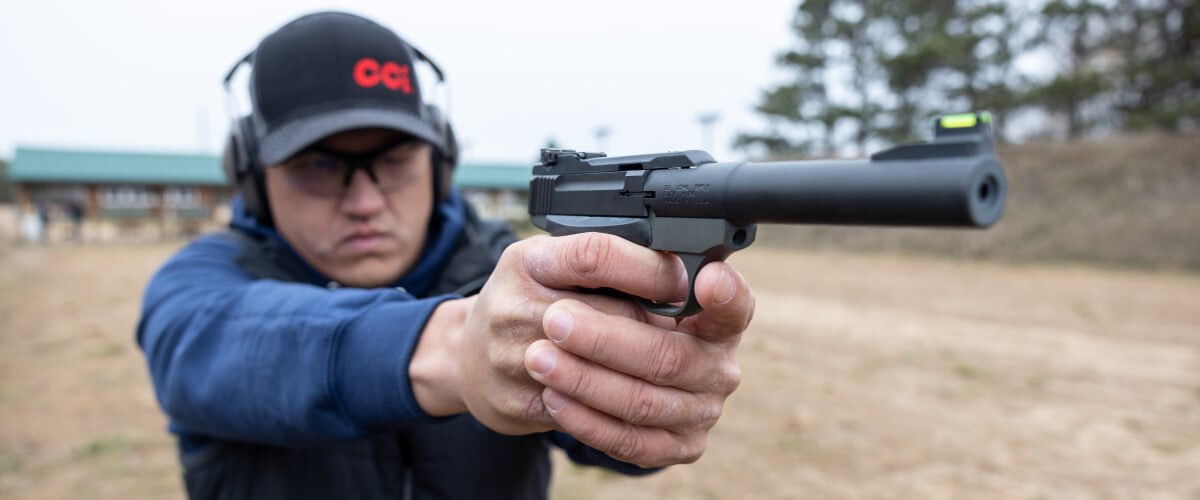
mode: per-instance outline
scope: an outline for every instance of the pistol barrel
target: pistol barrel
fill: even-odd
[[[986,227],[998,220],[1003,210],[1006,187],[1004,172],[995,157],[990,154],[964,157],[875,160],[794,161],[759,163],[716,163],[694,168],[656,170],[648,174],[645,191],[657,193],[646,203],[657,216],[724,218],[739,224],[775,223]]]

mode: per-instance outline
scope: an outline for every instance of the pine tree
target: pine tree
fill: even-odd
[[[1111,46],[1119,55],[1121,63],[1113,73],[1112,84],[1116,91],[1116,108],[1123,128],[1130,130],[1156,129],[1170,131],[1200,127],[1200,2],[1184,0],[1159,0],[1138,2],[1120,2],[1116,8],[1118,21],[1113,30]]]
[[[1075,138],[1093,132],[1152,129],[1175,131],[1200,128],[1200,0],[1044,0],[1039,3],[1014,3],[1003,0],[809,0],[799,3],[792,26],[797,44],[776,59],[787,71],[788,81],[764,91],[756,109],[768,119],[768,132],[740,134],[736,145],[745,148],[762,147],[774,155],[816,154],[829,156],[852,144],[861,155],[871,143],[908,141],[925,136],[929,120],[939,114],[978,110],[990,110],[1001,141],[1011,113],[1027,109],[1049,114],[1064,136]],[[1024,55],[1033,53],[1056,64],[1049,76],[1023,73],[1015,63]]]
[[[839,130],[847,130],[851,142],[863,153],[869,142],[878,137],[878,125],[886,122],[881,115],[890,96],[882,82],[884,78],[878,37],[882,2],[859,0],[809,0],[798,5],[791,29],[798,39],[795,47],[777,57],[777,64],[787,70],[792,80],[764,91],[756,110],[768,119],[770,129],[764,133],[741,133],[734,145],[743,148],[762,146],[774,155],[814,154],[830,155],[836,152]]]
[[[1041,40],[1064,65],[1052,79],[1031,89],[1029,99],[1053,115],[1061,116],[1065,121],[1066,135],[1070,138],[1077,138],[1101,123],[1106,116],[1111,118],[1111,113],[1105,112],[1103,102],[1108,85],[1105,72],[1110,62],[1105,60],[1106,53],[1102,51],[1108,43],[1110,34],[1108,12],[1103,4],[1090,0],[1051,0],[1041,9],[1044,20]]]

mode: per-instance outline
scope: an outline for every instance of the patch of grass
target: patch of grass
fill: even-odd
[[[593,467],[592,469],[594,474],[601,480],[606,480],[617,479],[625,476],[606,468],[600,467]]]
[[[1151,446],[1158,451],[1165,454],[1175,454],[1181,452],[1185,448],[1183,444],[1176,442],[1156,442]]]
[[[133,446],[134,442],[128,437],[121,435],[114,435],[95,439],[82,447],[75,453],[77,457],[83,459],[90,459],[106,455],[121,453]]]
[[[798,432],[792,433],[784,433],[777,438],[774,443],[777,450],[783,452],[794,452],[807,453],[813,449],[813,443],[802,434]]]
[[[110,357],[120,355],[127,347],[121,342],[109,340],[92,347],[90,354],[94,357]]]
[[[862,379],[868,378],[884,370],[889,365],[893,363],[893,359],[885,356],[877,355],[873,355],[859,364],[855,371],[856,377]]]
[[[1135,432],[1139,432],[1143,429],[1143,425],[1141,421],[1137,419],[1133,418],[1124,418],[1123,423],[1124,427],[1129,430]]]
[[[24,462],[19,455],[7,452],[0,453],[0,476],[20,472],[24,467]]]
[[[1085,303],[1074,303],[1073,308],[1079,317],[1086,320],[1093,321],[1097,319],[1096,311],[1089,305]]]
[[[582,465],[573,461],[567,461],[568,466],[573,472],[584,475],[589,475],[595,479],[600,480],[604,480],[621,476],[620,474],[605,468]]]
[[[971,365],[963,363],[957,363],[954,368],[954,373],[962,378],[970,380],[982,380],[987,376],[979,369]]]

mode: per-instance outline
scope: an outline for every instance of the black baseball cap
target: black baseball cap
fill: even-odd
[[[330,135],[359,128],[386,128],[406,133],[444,150],[444,139],[435,126],[431,112],[423,103],[413,64],[419,53],[392,31],[372,21],[356,15],[339,12],[322,12],[303,16],[283,26],[262,40],[251,57],[252,67],[250,91],[254,106],[253,118],[257,132],[259,161],[264,165],[278,164],[310,145]]]

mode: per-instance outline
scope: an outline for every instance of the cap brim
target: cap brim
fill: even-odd
[[[432,144],[439,149],[444,148],[443,139],[430,123],[415,116],[409,112],[392,109],[366,108],[357,108],[331,111],[294,120],[270,132],[260,140],[259,159],[262,165],[272,165],[280,163],[312,144],[331,135],[351,130],[365,128],[385,128],[407,133]]]

